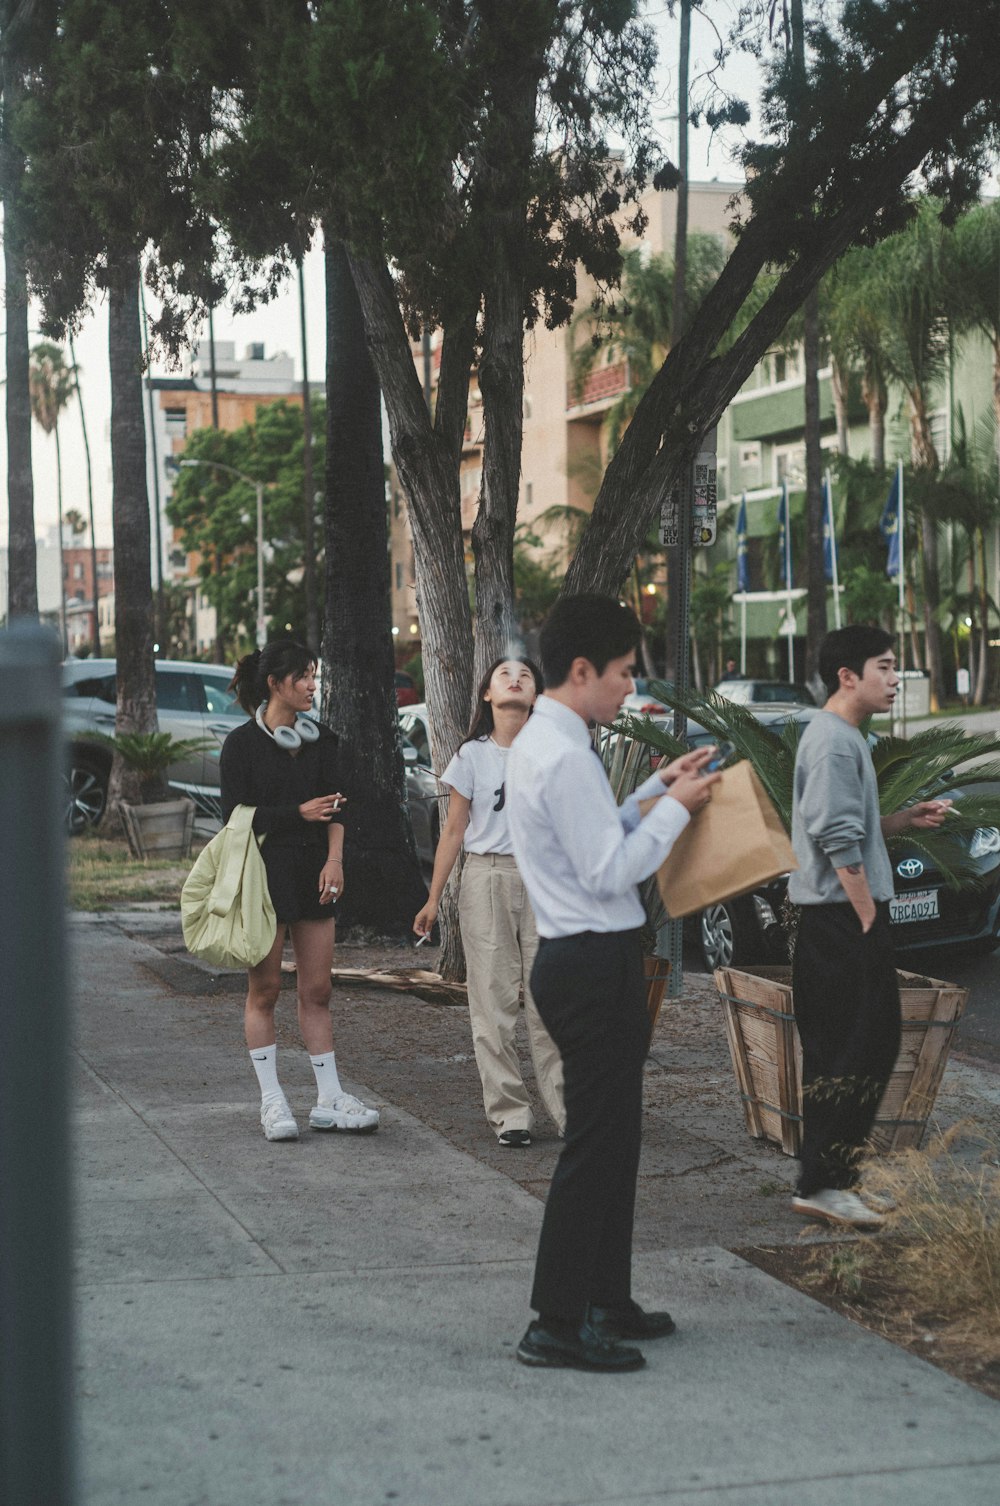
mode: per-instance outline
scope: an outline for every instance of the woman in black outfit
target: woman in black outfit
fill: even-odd
[[[379,1113],[342,1089],[337,1072],[330,1009],[330,979],[335,934],[334,907],[344,888],[342,807],[346,798],[338,789],[337,735],[308,717],[316,690],[316,657],[307,647],[291,640],[277,640],[241,659],[230,687],[251,719],[226,737],[220,759],[222,815],[227,822],[236,804],[256,807],[253,830],[265,837],[261,851],[279,927],[270,955],[250,970],[245,1013],[246,1040],[261,1089],[261,1124],[267,1140],[297,1140],[299,1130],[277,1078],[274,1012],[280,989],[280,970],[286,926],[290,933],[296,962],[299,1025],[317,1080],[318,1100],[308,1119],[314,1130],[372,1131],[378,1127]]]

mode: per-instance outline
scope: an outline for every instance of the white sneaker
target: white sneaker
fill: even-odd
[[[297,1140],[299,1133],[297,1124],[285,1099],[281,1097],[271,1099],[262,1104],[260,1118],[265,1137],[270,1141]]]
[[[318,1130],[336,1130],[356,1132],[373,1132],[378,1128],[380,1121],[379,1111],[364,1105],[359,1099],[349,1094],[342,1094],[330,1103],[319,1102],[310,1112],[309,1121],[311,1127]]]
[[[822,1189],[806,1197],[794,1196],[792,1200],[792,1210],[808,1217],[846,1226],[862,1228],[878,1228],[884,1221],[883,1216],[869,1208],[854,1191],[846,1189]]]

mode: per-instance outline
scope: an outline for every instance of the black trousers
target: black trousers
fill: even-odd
[[[587,933],[541,942],[531,975],[531,987],[541,1018],[562,1054],[566,1116],[565,1143],[550,1185],[539,1243],[531,1305],[540,1314],[579,1326],[589,1303],[614,1307],[631,1296],[631,1258],[636,1184],[641,1137],[643,1067],[651,1037],[638,931],[606,934]]]
[[[865,934],[850,903],[802,906],[793,962],[794,1010],[803,1053],[803,1139],[798,1192],[805,1197],[823,1188],[844,1189],[856,1184],[858,1163],[898,1055],[901,1037],[899,992],[889,926],[888,904],[879,904],[873,928]]]

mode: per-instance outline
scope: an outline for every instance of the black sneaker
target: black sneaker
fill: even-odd
[[[498,1138],[498,1144],[506,1148],[525,1148],[531,1145],[531,1135],[526,1129],[511,1129],[501,1132]]]

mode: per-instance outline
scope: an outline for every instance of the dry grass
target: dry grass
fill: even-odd
[[[1000,1139],[995,1131],[964,1121],[934,1139],[924,1151],[906,1151],[872,1161],[865,1169],[864,1191],[891,1198],[896,1204],[881,1232],[831,1243],[747,1248],[740,1251],[749,1261],[1000,1400]]]
[[[963,1121],[936,1137],[926,1149],[901,1152],[870,1163],[864,1179],[865,1190],[893,1200],[883,1231],[845,1244],[811,1249],[801,1283],[815,1295],[832,1298],[860,1321],[995,1395],[1000,1394],[1000,1140],[994,1131]]]
[[[139,860],[131,856],[125,837],[102,831],[85,833],[67,841],[67,886],[69,907],[77,910],[96,911],[149,902],[177,905],[182,885],[193,860]]]
[[[889,1240],[869,1238],[861,1242],[865,1267],[899,1286],[916,1312],[930,1312],[947,1323],[968,1326],[1000,1355],[1000,1139],[994,1131],[963,1121],[935,1138],[926,1150],[903,1152],[873,1163],[865,1179],[865,1189],[890,1197],[896,1204],[885,1225]]]

